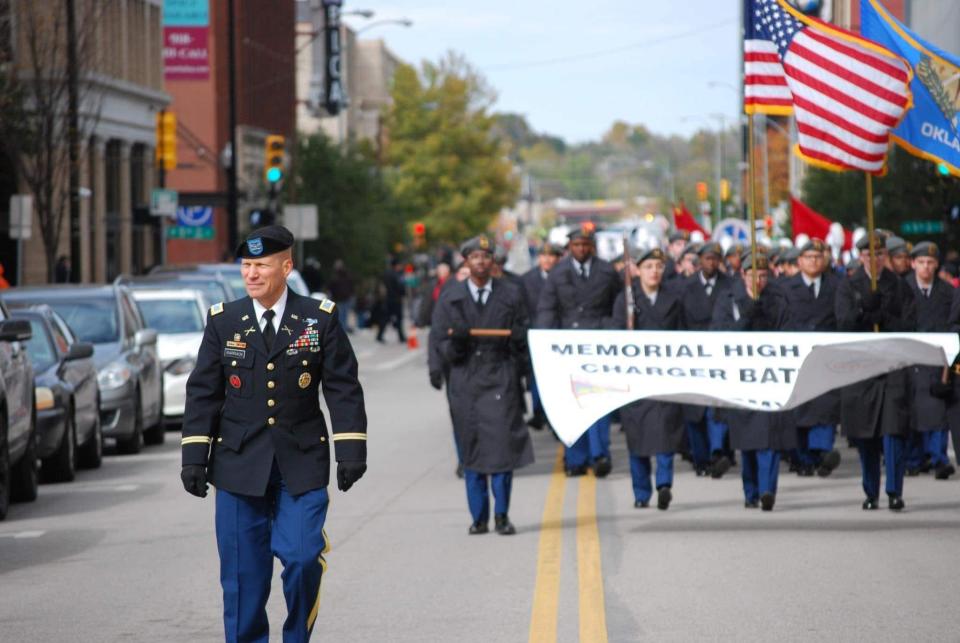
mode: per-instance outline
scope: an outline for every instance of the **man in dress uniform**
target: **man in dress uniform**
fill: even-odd
[[[545,242],[538,253],[537,265],[521,276],[528,312],[531,316],[537,311],[540,295],[547,280],[548,275],[563,255],[563,249],[555,244]],[[534,375],[532,369],[527,378],[532,400],[533,417],[527,423],[532,428],[539,430],[547,423]]]
[[[847,386],[841,390],[841,425],[844,432],[857,446],[861,462],[863,488],[866,498],[862,505],[865,510],[878,509],[882,456],[886,471],[886,490],[889,510],[900,511],[905,505],[902,498],[905,467],[905,441],[911,426],[911,389],[908,369],[903,369]],[[916,330],[916,307],[913,294],[905,281],[886,268],[885,236],[876,231],[877,248],[873,264],[868,252],[868,235],[857,242],[863,264],[852,276],[839,282],[835,304],[838,330],[846,332],[911,332]],[[877,276],[877,289],[871,290],[871,273]]]
[[[781,450],[791,449],[796,446],[796,434],[780,413],[734,409],[717,409],[716,415],[729,425],[731,449],[741,450],[741,474],[746,508],[761,507],[763,511],[772,511],[776,497]],[[783,324],[785,313],[784,301],[778,290],[769,287],[768,259],[764,254],[749,255],[743,260],[740,278],[718,298],[711,329],[725,331],[777,331]],[[756,282],[756,296],[754,296],[754,278]]]
[[[943,383],[943,368],[930,366],[915,366],[910,369],[913,382],[914,433],[911,437],[911,447],[916,441],[917,453],[911,452],[906,466],[908,474],[916,475],[924,464],[933,468],[937,479],[948,479],[955,471],[947,456],[948,437],[945,398],[952,389]],[[939,265],[939,248],[935,243],[925,241],[917,244],[911,252],[912,270],[904,278],[916,301],[918,332],[951,332],[949,318],[953,295],[953,287],[937,277]]]
[[[732,285],[732,279],[719,269],[723,251],[717,242],[708,242],[699,249],[699,270],[682,284],[683,322],[685,330],[700,331],[709,330],[717,300]],[[683,413],[693,464],[698,475],[709,474],[718,479],[733,465],[726,452],[727,426],[715,419],[713,409],[695,405],[683,405]]]
[[[331,440],[318,402],[321,388],[330,412],[338,465],[337,478],[339,489],[346,492],[366,471],[366,419],[362,389],[357,378],[357,361],[332,301],[301,297],[287,288],[285,279],[292,269],[293,235],[283,226],[269,226],[253,231],[236,250],[248,296],[210,309],[195,368],[188,380],[182,443],[182,481],[187,492],[205,498],[208,480],[216,489],[215,528],[221,566],[225,632],[227,641],[267,641],[270,633],[265,607],[271,586],[274,555],[283,562],[283,588],[289,614],[282,629],[284,642],[308,641],[317,617],[321,580],[330,546],[323,529],[327,510]]]
[[[638,508],[648,508],[653,491],[651,483],[651,456],[656,458],[657,509],[666,510],[671,504],[674,466],[674,453],[682,449],[684,441],[684,429],[679,405],[666,402],[639,400],[622,408],[620,413],[630,454],[630,468],[635,501],[634,506]],[[665,255],[658,247],[640,253],[637,265],[639,276],[633,280],[634,314],[634,330],[681,330],[682,312],[679,288],[664,285]],[[613,307],[612,327],[626,330],[625,292],[620,292]]]
[[[523,420],[523,396],[519,379],[529,368],[526,339],[529,322],[523,293],[506,280],[491,278],[494,246],[490,239],[483,234],[465,243],[461,251],[470,269],[470,278],[444,291],[436,308],[432,325],[448,329],[441,335],[439,351],[450,366],[448,386],[451,412],[463,460],[468,504],[472,519],[468,534],[486,534],[489,529],[489,492],[494,496],[495,530],[502,535],[512,535],[516,531],[508,516],[514,470],[533,462],[533,453],[528,430]],[[507,332],[506,336],[485,337],[471,334],[471,329],[495,329]]]
[[[840,279],[826,264],[824,250],[827,246],[822,240],[814,238],[806,242],[799,250],[797,260],[799,271],[796,275],[785,279],[777,285],[785,301],[786,316],[781,330],[796,332],[837,332],[835,301]],[[836,429],[840,413],[840,391],[830,391],[785,414],[784,421],[792,421],[798,432],[797,469],[800,476],[812,476],[815,472],[822,477],[829,476],[840,464],[840,452],[834,449]]]
[[[570,256],[560,261],[550,273],[539,300],[535,327],[550,329],[600,329],[610,318],[614,301],[623,286],[619,277],[610,264],[596,256],[595,238],[592,229],[582,228],[573,231],[568,235]],[[610,416],[597,420],[572,446],[565,449],[565,465],[567,476],[584,475],[591,463],[596,477],[604,477],[610,473],[612,466],[610,455]]]

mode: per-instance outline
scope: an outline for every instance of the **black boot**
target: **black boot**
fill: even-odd
[[[657,489],[658,498],[657,499],[657,508],[660,510],[667,510],[672,500],[672,494],[670,486],[663,486]]]
[[[507,514],[497,514],[495,517],[495,529],[498,534],[503,535],[513,535],[517,532],[514,526],[509,520]]]
[[[595,476],[598,478],[604,478],[612,471],[612,464],[610,458],[603,456],[601,456],[594,461],[593,465]]]
[[[761,509],[766,512],[772,511],[775,502],[775,498],[774,494],[768,492],[761,495],[760,499]]]
[[[489,532],[488,526],[486,522],[481,522],[477,521],[471,525],[468,531],[469,535],[476,535],[485,534]]]

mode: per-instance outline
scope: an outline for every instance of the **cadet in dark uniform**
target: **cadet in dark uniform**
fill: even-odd
[[[182,481],[187,492],[205,498],[208,480],[216,489],[216,534],[221,566],[226,641],[267,641],[269,629],[265,607],[270,592],[274,555],[283,562],[283,586],[288,612],[283,628],[283,641],[308,641],[317,617],[321,579],[329,546],[324,530],[327,507],[331,444],[319,403],[321,388],[329,408],[338,464],[338,487],[346,492],[366,471],[366,416],[355,356],[331,302],[302,297],[286,288],[286,277],[292,269],[293,234],[281,226],[269,226],[252,232],[236,251],[249,297],[211,307],[195,368],[188,380],[182,443]]]
[[[528,430],[523,421],[523,399],[519,379],[529,368],[526,339],[529,321],[522,292],[504,280],[490,277],[493,264],[493,244],[487,236],[480,236],[467,242],[461,250],[470,268],[470,278],[444,291],[437,305],[433,324],[449,330],[441,335],[440,352],[450,366],[449,397],[455,430],[462,454],[468,502],[473,521],[469,529],[471,535],[488,533],[489,515],[489,487],[494,499],[495,528],[500,535],[513,535],[515,530],[508,517],[513,471],[534,462]],[[475,337],[470,334],[470,329],[497,329],[510,331],[507,337]]]
[[[703,245],[698,252],[700,269],[683,283],[681,295],[683,303],[683,325],[686,330],[697,331],[709,330],[717,300],[732,284],[731,278],[719,270],[722,253],[721,246],[714,241]],[[715,419],[713,409],[695,405],[683,405],[683,415],[694,467],[698,475],[709,473],[714,477],[721,477],[733,464],[724,453],[728,427]]]
[[[748,253],[742,244],[735,243],[728,247],[724,254],[725,272],[735,279],[739,278],[743,260]]]
[[[945,394],[951,390],[942,384],[943,368],[930,366],[915,366],[910,369],[913,383],[913,403],[915,436],[919,444],[919,461],[907,462],[907,472],[916,475],[925,459],[934,470],[937,479],[948,479],[955,471],[946,454],[948,437]],[[939,250],[936,244],[929,242],[921,242],[911,251],[912,269],[904,278],[916,301],[918,332],[950,332],[949,316],[953,297],[953,287],[937,277],[939,265]]]
[[[885,244],[888,256],[890,269],[896,274],[901,277],[907,276],[912,270],[911,261],[911,249],[908,243],[904,239],[894,236],[889,236]]]
[[[741,450],[741,471],[746,508],[755,508],[759,505],[763,511],[772,511],[776,497],[781,450],[791,449],[796,446],[796,434],[780,413],[734,409],[716,409],[717,416],[729,425],[731,449]],[[711,329],[726,331],[776,331],[783,325],[785,314],[784,302],[778,291],[769,287],[768,259],[764,254],[747,255],[742,264],[741,278],[718,297]],[[756,275],[758,298],[753,297],[753,282]]]
[[[690,236],[689,232],[685,230],[679,230],[670,234],[668,238],[667,257],[663,279],[670,280],[679,276],[683,276],[679,270],[679,266],[684,250],[689,242]]]
[[[679,404],[647,400],[639,400],[621,408],[620,413],[630,454],[631,476],[636,508],[648,507],[654,489],[651,483],[651,456],[656,458],[657,507],[665,511],[671,502],[674,466],[674,454],[684,446],[684,430]],[[637,263],[639,276],[633,280],[634,312],[634,330],[681,330],[682,306],[678,288],[664,285],[665,255],[658,247],[641,254]],[[612,327],[619,329],[627,329],[626,318],[625,293],[620,292],[613,307]]]
[[[886,488],[889,509],[896,511],[904,509],[903,490],[905,443],[911,424],[909,369],[903,369],[845,387],[841,391],[841,425],[844,432],[857,446],[861,460],[863,489],[865,493],[864,509],[878,509],[881,455],[886,465]],[[838,330],[849,332],[872,332],[876,326],[880,332],[910,332],[916,330],[916,309],[913,295],[905,281],[886,268],[885,237],[878,231],[875,235],[878,239],[876,255],[877,271],[877,291],[871,291],[870,266],[867,235],[857,243],[864,264],[851,276],[840,282],[835,303]]]
[[[542,246],[538,256],[538,265],[521,276],[522,283],[529,314],[533,315],[537,312],[540,295],[547,280],[548,275],[563,255],[563,250],[560,246],[547,242]],[[527,378],[531,394],[533,415],[528,422],[529,427],[539,430],[546,424],[546,420],[535,378],[532,369]]]
[[[560,261],[550,273],[541,295],[538,307],[536,327],[551,329],[601,329],[611,316],[614,301],[622,286],[618,276],[610,264],[595,256],[596,249],[593,231],[579,229],[569,233],[570,256]],[[573,476],[585,474],[591,462],[597,477],[605,477],[611,471],[610,448],[610,417],[606,416],[595,422],[581,438],[565,451],[565,465],[567,474]]]
[[[798,274],[780,281],[777,286],[786,303],[786,318],[781,330],[796,332],[837,332],[835,301],[840,279],[827,265],[824,252],[826,245],[822,240],[814,238],[799,249],[797,260],[799,268]],[[785,414],[784,421],[791,421],[798,431],[797,470],[800,476],[812,476],[815,472],[822,477],[828,476],[840,465],[840,453],[835,448],[836,425],[839,421],[840,409],[840,391],[830,391]]]

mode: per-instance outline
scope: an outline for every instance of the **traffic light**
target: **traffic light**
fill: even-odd
[[[709,196],[707,183],[702,181],[696,183],[696,189],[697,197],[698,201],[707,201]]]
[[[165,170],[172,170],[177,168],[177,158],[176,117],[175,113],[163,110],[157,114],[156,123],[156,134],[155,161],[157,166]]]
[[[419,221],[412,224],[412,231],[414,239],[414,243],[416,247],[422,247],[425,242],[426,227],[424,223]]]
[[[722,179],[720,183],[720,191],[721,201],[725,201],[729,200],[730,196],[730,184],[729,180]]]
[[[763,222],[764,228],[768,236],[772,236],[774,224],[774,221],[772,216],[768,214],[764,217]]]
[[[946,163],[941,162],[937,164],[937,170],[940,175],[945,176],[949,176],[950,172],[949,168]]]
[[[266,181],[272,186],[276,184],[282,180],[284,176],[285,152],[285,137],[280,135],[268,135],[265,140],[264,155],[264,176]]]

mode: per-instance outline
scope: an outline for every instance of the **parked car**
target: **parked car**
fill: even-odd
[[[74,479],[77,467],[98,468],[102,460],[102,434],[99,409],[99,392],[96,369],[93,362],[94,347],[91,343],[78,341],[63,320],[46,304],[12,311],[12,318],[26,320],[31,324],[32,338],[26,342],[26,351],[33,365],[36,399],[38,456],[42,462],[42,478],[49,482],[66,482]]]
[[[151,288],[168,290],[174,288],[182,288],[197,289],[204,293],[207,300],[213,303],[231,301],[243,296],[243,291],[239,296],[235,296],[229,284],[223,278],[197,273],[165,273],[163,274],[133,277],[123,275],[117,278],[114,283],[136,289],[142,289]]]
[[[231,290],[230,297],[227,301],[238,299],[246,296],[246,289],[239,263],[203,263],[199,264],[176,264],[155,266],[150,272],[150,276],[177,275],[215,275],[220,280],[228,284]],[[312,296],[319,299],[325,298],[322,294],[310,293],[306,283],[300,273],[295,269],[287,276],[287,283],[291,290],[303,296]],[[207,297],[213,304],[222,300],[211,298]]]
[[[7,309],[0,301],[0,520],[5,519],[11,501],[31,501],[36,499],[39,479],[36,437],[36,415],[32,366],[23,344],[31,338],[31,329],[28,321],[11,319]]]
[[[157,350],[163,372],[164,392],[164,421],[168,427],[179,425],[183,419],[186,395],[186,382],[195,365],[202,338],[209,302],[200,290],[169,290],[134,287],[133,292],[134,299],[147,325],[158,332]]]
[[[100,414],[103,436],[115,439],[120,453],[138,453],[144,443],[156,444],[164,441],[162,375],[156,349],[157,332],[146,327],[129,290],[125,286],[113,285],[66,286],[50,285],[6,290],[1,297],[10,307],[24,307],[41,303],[49,304],[65,321],[80,341],[94,344],[94,363],[97,369],[100,394]]]

